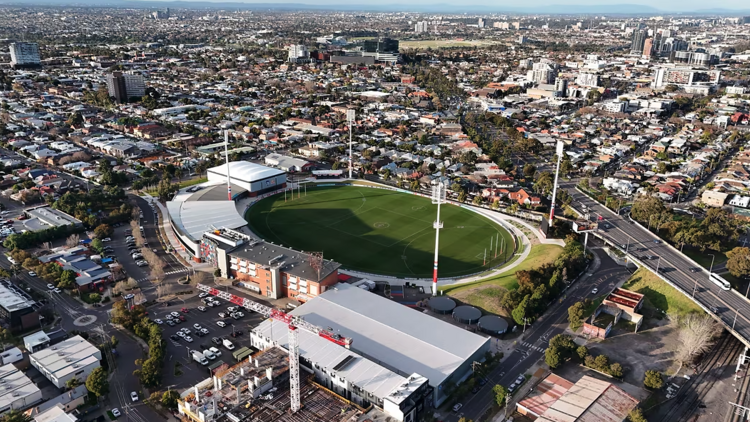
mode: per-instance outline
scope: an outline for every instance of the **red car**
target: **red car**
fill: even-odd
[[[183,307],[182,309],[181,307],[181,312],[186,313],[190,312],[188,310],[188,309]]]
[[[182,315],[180,315],[179,318],[181,321],[186,321],[186,318]]]

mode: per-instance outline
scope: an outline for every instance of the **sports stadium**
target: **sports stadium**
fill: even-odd
[[[436,215],[436,208],[429,199],[402,191],[361,186],[337,186],[327,184],[316,188],[308,187],[305,192],[282,193],[258,201],[250,208],[245,216],[253,232],[268,241],[298,250],[322,252],[326,258],[338,262],[346,269],[380,275],[410,278],[426,278],[432,275],[435,240],[433,225]],[[445,204],[441,209],[441,220],[445,223],[440,232],[439,265],[439,277],[458,277],[485,271],[510,259],[515,251],[513,238],[506,228],[467,208]]]

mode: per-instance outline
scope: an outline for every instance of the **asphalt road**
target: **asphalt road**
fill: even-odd
[[[590,210],[592,220],[600,215],[605,219],[599,222],[609,224],[610,228],[601,228],[603,224],[599,225],[601,229],[597,234],[616,245],[625,245],[628,252],[641,261],[651,270],[664,269],[661,275],[692,297],[707,309],[716,308],[716,313],[712,312],[724,325],[728,330],[733,328],[745,345],[750,345],[750,302],[740,292],[723,290],[709,280],[709,272],[703,268],[694,264],[683,255],[662,241],[654,234],[629,221],[628,217],[617,215],[575,189],[575,182],[564,182],[559,185],[568,191],[573,198],[573,206],[580,210],[582,203]],[[646,259],[645,255],[652,255],[654,259]]]
[[[546,313],[531,326],[527,326],[526,332],[518,341],[518,345],[502,363],[486,377],[488,381],[477,393],[466,397],[460,410],[442,418],[445,422],[456,422],[462,417],[472,420],[477,420],[491,407],[494,400],[494,394],[492,388],[497,384],[507,387],[515,381],[519,376],[527,373],[531,367],[544,357],[544,352],[550,339],[556,335],[563,333],[567,325],[567,309],[575,303],[590,295],[594,287],[602,291],[614,288],[618,273],[624,277],[628,271],[616,265],[612,260],[599,250],[595,250],[601,260],[601,265],[597,272],[591,276],[580,281],[570,288],[562,302],[554,300]]]

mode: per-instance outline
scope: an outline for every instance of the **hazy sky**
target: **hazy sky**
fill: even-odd
[[[484,5],[491,6],[495,9],[523,7],[542,7],[546,5],[595,5],[599,6],[627,4],[636,5],[640,4],[667,11],[678,11],[721,8],[750,10],[750,1],[746,0],[610,0],[508,0],[501,2],[494,0],[462,0],[461,4],[472,5]],[[402,0],[353,0],[349,1],[343,0],[186,0],[190,1],[211,1],[249,3],[263,3],[267,4],[280,3],[292,3],[326,5],[345,4],[349,6],[361,4],[366,5],[375,4],[383,7],[392,4],[397,4],[403,6]],[[452,0],[408,0],[410,4],[423,6],[428,5],[457,5]]]

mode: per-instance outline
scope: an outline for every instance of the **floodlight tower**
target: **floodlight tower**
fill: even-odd
[[[439,231],[443,226],[443,222],[440,221],[440,205],[446,203],[446,193],[447,185],[442,181],[433,181],[432,186],[432,192],[431,196],[432,204],[437,204],[437,217],[433,225],[436,231],[434,260],[433,275],[433,290],[432,292],[433,296],[437,296],[438,259],[439,245]]]
[[[352,154],[352,145],[353,141],[352,134],[352,126],[356,116],[356,111],[353,109],[347,109],[347,118],[349,129],[349,160],[348,164],[349,168],[349,179],[352,179],[352,173],[353,169],[352,165],[353,161]]]
[[[225,157],[227,169],[227,179],[228,199],[230,201],[232,201],[231,186],[230,177],[228,147],[229,138],[228,135],[228,130],[225,130],[224,133],[225,143],[224,141],[225,151]]]
[[[553,224],[555,204],[559,175],[563,153],[564,153],[564,145],[562,141],[558,141],[556,147],[557,161],[556,170],[553,188],[551,208],[550,207],[549,227],[551,228]]]

